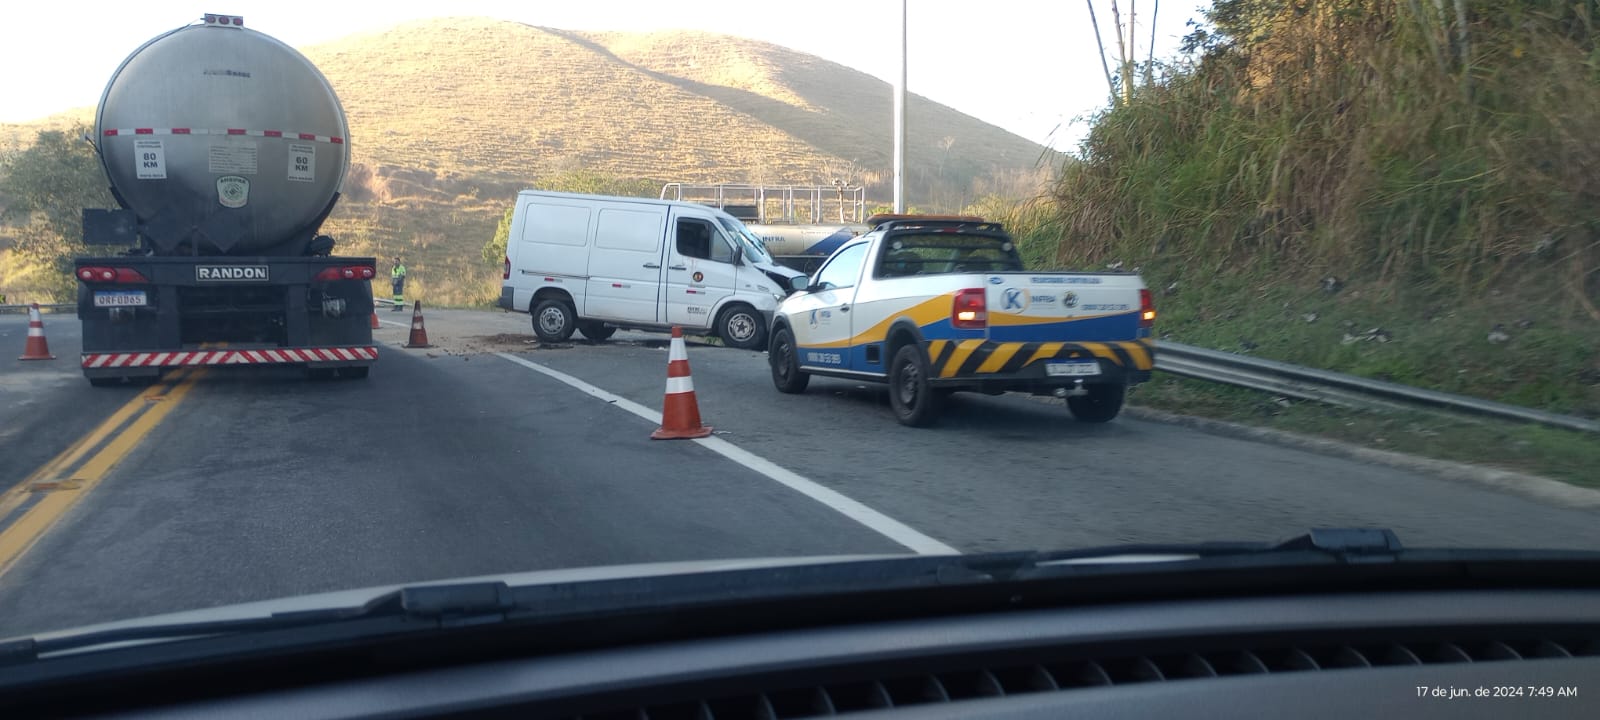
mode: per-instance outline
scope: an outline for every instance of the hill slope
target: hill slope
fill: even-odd
[[[838,64],[766,43],[698,32],[580,33],[483,18],[448,18],[407,23],[302,49],[332,82],[349,116],[353,162],[343,198],[327,226],[348,254],[406,255],[418,296],[438,302],[483,302],[497,295],[498,268],[485,268],[478,254],[515,192],[573,171],[660,182],[830,183],[836,179],[865,184],[874,203],[889,198],[891,88],[886,83]],[[974,197],[973,186],[1036,177],[1042,146],[915,95],[907,108],[908,199],[923,206],[960,205]],[[0,140],[29,140],[33,130],[64,127],[77,119],[92,122],[93,109],[75,109],[31,124],[0,126]]]
[[[482,18],[455,18],[407,23],[379,33],[354,36],[305,50],[331,80],[348,108],[358,161],[517,180],[578,166],[620,176],[705,182],[830,182],[850,163],[858,181],[878,182],[889,167],[890,89],[885,82],[834,63],[766,43],[698,32],[579,33]],[[918,96],[908,106],[908,166],[918,170],[925,191],[943,170],[947,184],[965,186],[988,171],[1032,168],[1044,152],[1039,145]]]

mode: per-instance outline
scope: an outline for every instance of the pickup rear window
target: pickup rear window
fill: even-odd
[[[881,255],[874,277],[887,278],[962,272],[999,272],[1024,270],[1023,265],[1013,243],[1008,238],[982,235],[941,232],[924,233],[894,233],[886,241],[886,250]]]

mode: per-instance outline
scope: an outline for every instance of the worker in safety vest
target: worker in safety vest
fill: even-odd
[[[393,301],[393,311],[402,311],[404,307],[404,286],[407,273],[407,269],[401,261],[400,257],[396,256],[393,259],[393,266],[391,270]]]

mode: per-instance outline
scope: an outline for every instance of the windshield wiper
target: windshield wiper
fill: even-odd
[[[1116,575],[1130,578],[1223,571],[1267,572],[1279,582],[1287,568],[1311,579],[1331,566],[1404,566],[1418,568],[1496,564],[1535,574],[1560,570],[1568,578],[1572,567],[1600,567],[1600,553],[1590,551],[1406,549],[1389,529],[1315,529],[1280,542],[1219,542],[1125,545],[1062,551],[892,557],[510,586],[504,582],[475,582],[407,587],[384,593],[359,606],[279,613],[255,618],[128,627],[0,643],[0,668],[122,644],[193,640],[282,631],[306,632],[322,640],[352,639],[525,621],[552,622],[599,620],[643,612],[670,613],[776,602],[1050,581],[1094,580],[1108,584]]]

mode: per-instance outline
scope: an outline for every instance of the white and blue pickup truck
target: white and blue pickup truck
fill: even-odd
[[[1108,422],[1120,412],[1128,386],[1148,380],[1155,361],[1152,296],[1137,274],[1117,272],[1079,273],[1026,271],[1011,237],[999,225],[967,219],[911,218],[887,221],[838,248],[812,278],[795,278],[794,291],[777,308],[769,340],[769,362],[774,385],[783,393],[803,393],[812,374],[888,383],[891,406],[901,424],[923,426],[936,420],[944,397],[957,390],[993,394],[1012,391],[1063,397],[1074,417],[1087,422]]]

